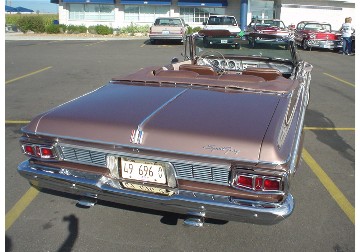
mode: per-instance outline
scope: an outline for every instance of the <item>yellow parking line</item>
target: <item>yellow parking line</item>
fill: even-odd
[[[351,86],[355,88],[355,85],[351,83],[346,81],[334,76],[327,73],[322,73],[337,80],[341,82]]]
[[[26,74],[17,78],[6,81],[5,84],[7,84],[11,83],[20,79],[22,79],[29,76],[36,74],[49,69],[53,67],[51,66],[45,68],[29,73],[30,74]]]
[[[355,209],[340,190],[331,179],[323,170],[307,151],[304,147],[303,149],[302,156],[305,161],[310,168],[315,174],[323,185],[327,190],[339,206],[347,216],[354,225],[355,223]]]
[[[19,120],[7,120],[6,119],[5,124],[27,124],[31,121]]]
[[[31,187],[21,198],[12,208],[6,215],[5,220],[5,231],[7,231],[13,224],[18,218],[26,208],[38,194],[39,192],[38,190],[33,187]]]
[[[355,128],[340,128],[324,127],[304,127],[304,130],[326,130],[333,131],[331,130],[336,131],[355,131]]]

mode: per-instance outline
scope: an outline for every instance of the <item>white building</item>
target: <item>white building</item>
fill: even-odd
[[[144,25],[150,25],[158,16],[178,17],[182,17],[191,27],[202,26],[202,24],[210,14],[223,14],[232,15],[236,17],[242,29],[249,23],[252,17],[278,18],[283,20],[286,25],[295,24],[301,21],[314,21],[329,22],[334,29],[338,30],[346,17],[352,17],[354,23],[356,18],[355,11],[355,0],[348,1],[326,0],[300,0],[296,1],[290,0],[51,0],[51,2],[59,5],[59,23],[69,25],[80,25],[91,26],[100,24],[115,28],[125,27],[131,24]]]

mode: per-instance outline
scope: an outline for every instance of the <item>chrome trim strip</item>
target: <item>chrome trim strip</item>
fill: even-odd
[[[27,161],[23,161],[18,167],[18,172],[33,185],[40,188],[44,188],[86,197],[93,197],[102,200],[156,210],[172,212],[182,214],[199,213],[203,213],[204,217],[224,220],[246,222],[268,225],[275,224],[290,216],[294,208],[294,201],[292,195],[288,194],[284,201],[278,204],[273,204],[269,207],[269,202],[248,201],[244,203],[241,199],[232,199],[226,196],[216,195],[180,190],[171,196],[163,196],[124,189],[118,182],[109,178],[99,175],[94,175],[91,177],[74,176],[65,172],[60,173],[60,169],[48,169],[45,167],[32,164]]]
[[[38,131],[38,127],[40,123],[41,120],[50,113],[63,106],[67,104],[80,98],[90,94],[104,87],[105,85],[102,86],[96,89],[82,95],[71,100],[59,105],[54,108],[51,109],[45,113],[39,118],[35,128],[35,133],[39,132]]]
[[[290,163],[289,168],[289,173],[290,175],[294,174],[296,166],[297,157],[299,156],[295,155],[298,153],[303,127],[305,116],[306,109],[309,102],[309,97],[308,95],[311,78],[311,75],[312,65],[303,61],[301,62],[300,63],[301,68],[299,71],[303,75],[299,78],[302,80],[302,86],[301,88],[303,89],[301,102],[300,107],[301,105],[300,115],[300,119],[298,120],[296,132],[296,137],[292,154],[291,159],[289,159]]]
[[[176,99],[181,95],[187,91],[189,90],[187,89],[185,89],[170,99],[158,108],[155,110],[142,121],[138,126],[138,130],[142,131],[145,124],[154,116],[161,110]]]

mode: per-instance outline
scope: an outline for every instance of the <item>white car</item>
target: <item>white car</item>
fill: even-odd
[[[204,21],[204,30],[227,30],[234,35],[240,33],[241,30],[234,16],[222,15],[211,15],[205,23]]]

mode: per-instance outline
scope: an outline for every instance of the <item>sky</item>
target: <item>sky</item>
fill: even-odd
[[[39,11],[41,13],[57,13],[58,11],[58,4],[56,4],[50,3],[50,0],[33,0],[35,1],[29,0],[5,0],[5,4],[10,6],[13,7],[19,7],[19,6],[31,9],[35,12]]]

